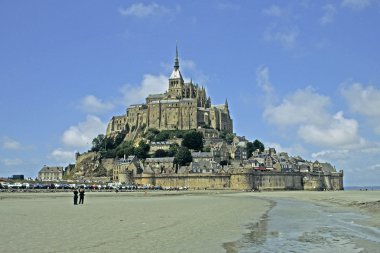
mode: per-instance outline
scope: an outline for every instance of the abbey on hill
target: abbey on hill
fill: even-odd
[[[178,51],[176,48],[176,56],[173,70],[168,81],[168,90],[162,94],[152,94],[147,97],[145,103],[132,105],[128,107],[125,115],[112,117],[108,125],[106,136],[101,134],[94,139],[92,150],[83,154],[76,153],[76,164],[65,171],[65,177],[84,182],[111,182],[119,184],[199,189],[275,190],[343,190],[343,171],[338,172],[331,164],[307,161],[298,156],[293,157],[284,152],[277,153],[274,148],[267,148],[258,140],[251,142],[244,137],[233,134],[233,125],[227,101],[222,105],[213,105],[204,88],[192,82],[186,84],[179,69]]]
[[[125,115],[117,116],[112,117],[108,125],[106,134],[109,136],[127,129],[133,131],[142,128],[155,128],[159,130],[185,130],[196,129],[200,127],[209,128],[230,133],[233,133],[233,123],[229,111],[227,99],[224,105],[211,105],[211,98],[206,96],[206,90],[193,82],[185,83],[179,68],[178,51],[176,47],[176,56],[173,70],[168,81],[169,88],[164,94],[151,94],[146,98],[146,102],[142,104],[135,104],[128,107]]]

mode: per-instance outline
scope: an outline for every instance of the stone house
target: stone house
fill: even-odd
[[[147,172],[152,172],[156,174],[171,173],[175,173],[175,170],[174,157],[160,157],[158,158],[147,158],[144,162],[144,173]]]
[[[38,180],[43,181],[58,181],[62,180],[63,174],[63,167],[51,166],[47,166],[45,165],[38,173]]]
[[[158,150],[164,150],[166,151],[170,149],[170,145],[174,144],[170,141],[161,141],[159,142],[151,142],[150,144],[150,148],[149,153],[153,153]]]
[[[211,151],[213,155],[215,161],[219,163],[222,161],[226,161],[230,160],[230,155],[227,144],[224,142],[219,142],[217,143],[212,145],[211,147]]]
[[[229,146],[230,157],[233,159],[242,161],[248,159],[247,154],[247,149],[246,142],[244,141],[239,141],[241,142],[236,142],[232,144],[234,145]]]
[[[206,160],[204,161],[195,162],[193,161],[190,165],[190,171],[193,173],[215,173],[219,172],[219,171],[222,166],[217,163],[214,161],[206,161]]]
[[[140,174],[142,171],[142,167],[139,160],[136,156],[128,156],[127,158],[119,159],[116,163],[113,168],[113,182],[127,183],[129,184],[133,183],[133,175]]]
[[[200,152],[191,152],[192,158],[193,158],[193,162],[208,161],[213,161],[214,158],[212,152],[202,152],[198,151]]]

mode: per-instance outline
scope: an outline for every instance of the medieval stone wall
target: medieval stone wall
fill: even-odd
[[[331,188],[326,188],[325,177],[317,174],[290,173],[258,172],[240,173],[238,172],[231,174],[164,174],[155,175],[153,174],[148,174],[136,175],[134,178],[136,184],[149,185],[159,185],[165,187],[188,187],[191,189],[224,189],[247,190],[259,190],[263,191],[286,190],[310,190],[314,191],[327,190],[343,190],[343,176],[341,173],[337,173],[325,176],[330,180]]]
[[[165,174],[158,175],[144,174],[141,175],[137,175],[134,177],[135,183],[145,185],[149,184],[152,185],[159,185],[165,187],[188,187],[191,189],[229,189],[230,181],[230,175],[200,174]]]

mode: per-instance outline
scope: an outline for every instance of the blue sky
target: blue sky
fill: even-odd
[[[1,0],[0,7],[0,176],[19,174],[35,177],[43,165],[66,165],[74,160],[74,151],[84,152],[90,148],[92,139],[99,133],[104,133],[108,120],[114,115],[122,115],[129,104],[143,101],[148,94],[165,91],[174,61],[176,40],[178,42],[181,72],[185,77],[205,86],[213,104],[219,104],[228,99],[236,133],[251,140],[259,139],[266,145],[310,160],[326,161],[345,171],[345,185],[380,185],[380,32],[378,26],[380,22],[380,2],[376,0],[306,1],[98,1],[21,1]]]

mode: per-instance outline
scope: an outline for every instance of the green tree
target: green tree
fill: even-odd
[[[259,149],[261,153],[262,152],[265,150],[265,147],[263,143],[256,139],[253,143],[254,150]]]
[[[177,143],[173,143],[175,144],[171,144],[167,153],[167,156],[172,157],[174,157],[176,154],[178,150],[179,146]]]
[[[158,142],[161,141],[165,141],[169,139],[170,137],[170,136],[169,132],[165,131],[163,131],[159,133],[155,136],[154,140]]]
[[[150,149],[150,145],[145,143],[144,141],[140,141],[138,146],[139,147],[135,148],[134,152],[137,157],[141,159],[144,159],[148,157],[148,153]]]
[[[155,157],[164,157],[168,156],[168,152],[164,151],[166,150],[159,149],[155,151],[154,156]]]
[[[149,140],[152,141],[153,141],[155,137],[160,131],[154,128],[148,128],[146,132],[144,133],[143,137],[144,137]]]
[[[190,150],[186,147],[179,147],[177,152],[175,156],[174,162],[179,165],[181,166],[188,165],[192,162],[192,156]]]
[[[101,134],[98,135],[98,136],[94,138],[92,142],[92,146],[91,151],[93,151],[97,152],[104,149],[105,147],[105,135]]]
[[[123,157],[124,155],[129,156],[135,154],[134,146],[133,148],[133,143],[130,141],[123,141],[116,149],[116,156],[119,157]]]
[[[112,149],[114,149],[122,143],[126,135],[126,131],[121,131],[123,132],[120,132],[114,137],[112,145]]]
[[[247,151],[247,157],[249,158],[251,157],[254,150],[255,150],[252,142],[247,142],[247,147],[246,145]]]
[[[203,135],[201,132],[193,131],[189,131],[183,136],[182,145],[183,146],[188,148],[189,149],[197,150],[198,151],[202,150],[203,146]]]

